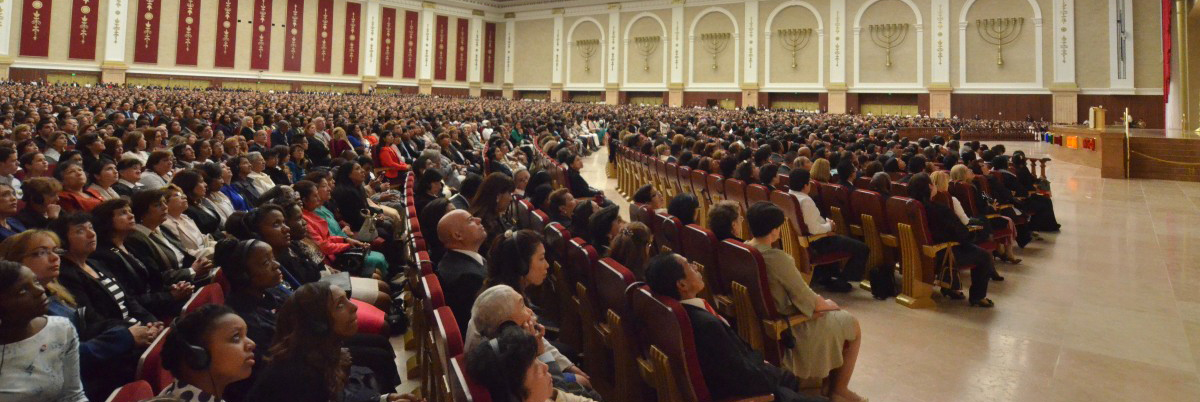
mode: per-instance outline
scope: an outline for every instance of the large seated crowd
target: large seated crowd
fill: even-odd
[[[782,401],[866,401],[849,387],[863,334],[854,316],[817,292],[856,292],[852,282],[862,284],[878,299],[914,297],[895,283],[913,281],[908,265],[926,266],[915,280],[982,309],[997,305],[987,295],[989,281],[1004,280],[996,262],[1019,263],[1019,249],[1058,228],[1047,182],[1024,153],[955,138],[903,139],[896,130],[912,127],[1044,129],[1041,123],[911,117],[811,114],[780,110],[742,111],[424,97],[9,84],[0,90],[0,401],[164,400],[199,401],[398,401],[433,400],[554,401],[719,400],[771,396]],[[608,178],[630,203],[628,216],[581,174],[585,156],[607,153]],[[403,379],[389,337],[402,336],[416,357],[406,372],[422,382],[417,396],[395,392]],[[958,270],[971,269],[965,295]]]

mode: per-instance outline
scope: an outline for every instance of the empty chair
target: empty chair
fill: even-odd
[[[879,193],[868,190],[859,189],[851,193],[850,200],[852,208],[858,215],[861,225],[863,239],[870,249],[867,266],[877,269],[881,267],[894,267],[896,262],[895,251],[898,245],[895,235],[895,225],[889,225],[884,210],[885,201]],[[861,286],[869,290],[871,286],[869,281],[864,280]]]
[[[516,206],[517,224],[518,228],[532,229],[537,230],[537,229],[530,226],[531,219],[530,214],[534,209],[532,204],[528,199],[523,199],[516,202]]]
[[[835,222],[835,229],[838,234],[846,236],[861,236],[861,225],[860,220],[854,217],[853,210],[850,203],[850,191],[845,187],[838,184],[822,183],[820,187],[821,198],[827,204],[829,212],[829,218]]]
[[[530,229],[537,231],[541,231],[546,225],[546,224],[550,222],[550,218],[545,213],[540,210],[533,210],[530,217]]]
[[[753,184],[746,187],[746,196],[747,206],[759,201],[768,202],[769,200],[769,191],[766,186],[759,184]]]
[[[567,254],[567,262],[565,266],[569,283],[575,283],[575,294],[578,305],[577,311],[582,325],[582,349],[586,355],[593,355],[601,353],[602,347],[599,336],[593,325],[599,321],[596,310],[595,289],[593,282],[593,274],[599,255],[593,247],[579,238],[574,238],[569,244]],[[587,367],[587,371],[596,371],[591,367]]]

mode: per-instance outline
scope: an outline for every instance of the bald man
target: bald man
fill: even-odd
[[[468,324],[471,317],[471,308],[487,276],[487,271],[484,259],[478,250],[488,236],[479,218],[474,217],[464,210],[455,210],[445,215],[438,223],[437,230],[439,238],[447,250],[437,267],[437,272],[445,297],[446,302],[453,312],[462,334],[466,334]]]

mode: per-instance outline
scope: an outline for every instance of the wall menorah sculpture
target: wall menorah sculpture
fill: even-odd
[[[871,38],[875,45],[885,50],[885,67],[891,68],[892,64],[891,50],[901,44],[905,39],[910,25],[906,23],[900,24],[881,24],[869,25],[868,29]]]
[[[648,36],[644,37],[636,37],[632,39],[637,49],[639,54],[643,59],[644,64],[643,71],[649,71],[649,56],[655,52],[662,38],[658,36]]]
[[[1004,62],[1002,54],[1002,48],[1016,40],[1023,28],[1024,18],[994,18],[986,19],[976,20],[977,31],[981,38],[987,42],[997,47],[997,65],[1003,66]]]
[[[778,34],[782,40],[784,48],[791,52],[792,62],[791,67],[793,70],[798,68],[797,57],[798,51],[806,47],[811,39],[813,31],[811,28],[805,28],[803,29],[782,29],[778,30]]]
[[[590,39],[586,40],[576,40],[575,45],[579,50],[580,54],[584,60],[584,72],[590,72],[590,60],[596,53],[599,48],[600,41],[597,39]]]
[[[715,72],[718,68],[717,58],[722,51],[727,47],[732,35],[729,33],[706,33],[701,35],[701,40],[705,50],[708,52],[713,59],[712,68]]]

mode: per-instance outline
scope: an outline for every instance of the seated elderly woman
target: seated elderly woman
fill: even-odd
[[[548,365],[550,374],[554,381],[555,386],[570,393],[595,399],[599,399],[598,395],[591,389],[590,378],[570,360],[561,354],[556,347],[542,337],[545,331],[544,327],[537,323],[537,318],[525,303],[523,296],[510,286],[504,285],[496,285],[481,292],[473,305],[465,341],[465,350],[472,350],[498,337],[506,324],[515,324],[530,334],[536,336],[541,345],[538,347],[537,360]]]
[[[475,382],[483,384],[492,400],[496,402],[554,401],[571,402],[585,402],[593,400],[555,389],[552,375],[547,364],[537,358],[543,350],[539,335],[532,335],[516,324],[510,322],[504,324],[497,332],[497,337],[468,350],[466,360],[468,374]]]
[[[681,224],[685,226],[696,222],[698,218],[699,204],[699,200],[695,195],[688,193],[681,193],[672,198],[669,203],[667,209],[668,214],[679,219]]]

